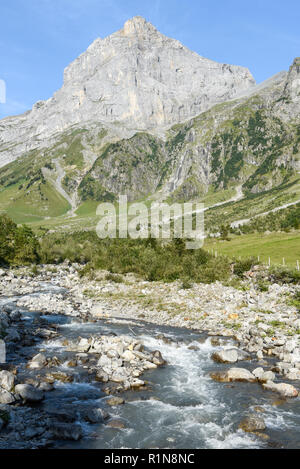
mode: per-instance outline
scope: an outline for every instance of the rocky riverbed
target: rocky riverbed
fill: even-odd
[[[272,437],[272,426],[278,416],[270,407],[273,402],[284,406],[280,418],[293,412],[297,421],[300,381],[300,316],[291,300],[298,286],[269,284],[268,291],[261,292],[256,287],[252,277],[246,278],[238,289],[220,284],[196,285],[184,290],[179,282],[170,284],[145,282],[128,275],[123,277],[101,272],[95,279],[80,278],[80,266],[66,263],[60,266],[44,266],[33,272],[28,268],[0,271],[0,332],[6,344],[7,363],[0,365],[0,447],[35,448],[73,443],[87,448],[97,441],[97,447],[146,445],[147,437],[138,444],[128,429],[130,419],[148,403],[145,411],[150,415],[167,400],[179,399],[178,379],[186,413],[193,422],[195,413],[200,415],[195,425],[205,426],[206,434],[195,440],[194,433],[184,445],[184,435],[180,434],[180,443],[166,432],[165,440],[156,441],[154,421],[148,422],[153,436],[151,443],[160,447],[186,447],[189,443],[197,447],[241,447],[258,446]],[[225,388],[226,402],[222,403],[223,397],[215,397],[219,405],[228,407],[225,418],[233,421],[225,424],[218,421],[219,416],[206,415],[213,402],[208,401],[203,411],[202,390],[204,382],[214,395]],[[158,411],[172,420],[172,433],[183,417],[177,406],[172,409],[164,407]],[[228,403],[231,386],[240,386],[243,399],[231,407]],[[247,401],[251,400],[246,413],[236,413],[235,406]],[[165,390],[173,381],[175,386],[165,395]],[[214,433],[208,425],[217,421]],[[135,414],[128,416],[128,409],[135,409]],[[187,390],[184,380],[191,384]],[[178,378],[178,365],[182,374]],[[268,420],[272,423],[268,433]]]

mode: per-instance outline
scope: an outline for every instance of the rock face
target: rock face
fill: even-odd
[[[36,103],[31,111],[21,116],[2,120],[0,124],[0,146],[8,148],[0,154],[0,167],[14,159],[22,153],[36,147],[42,147],[50,137],[78,123],[97,122],[110,127],[116,123],[123,128],[121,133],[126,136],[139,130],[156,132],[189,119],[200,114],[214,104],[233,98],[254,86],[255,82],[248,69],[242,67],[220,64],[204,58],[189,50],[176,40],[164,36],[151,24],[141,17],[136,17],[126,22],[123,29],[104,39],[98,39],[79,57],[65,69],[63,86],[49,101]]]

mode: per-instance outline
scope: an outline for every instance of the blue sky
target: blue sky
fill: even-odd
[[[90,45],[92,41],[98,37],[104,37],[120,29],[126,20],[136,15],[141,15],[151,22],[163,33],[178,40],[191,49],[208,58],[221,62],[248,66],[258,83],[282,70],[287,70],[294,57],[300,56],[300,0],[294,0],[116,0],[1,0],[0,5],[0,79],[5,80],[7,88],[7,104],[0,104],[0,117],[17,114],[31,108],[36,101],[50,98],[55,91],[61,87],[64,68]]]

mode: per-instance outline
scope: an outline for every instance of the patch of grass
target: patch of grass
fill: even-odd
[[[105,275],[105,280],[110,281],[116,283],[122,283],[124,282],[124,278],[121,275],[109,273]]]
[[[300,291],[298,291],[287,301],[288,305],[296,307],[298,312],[300,313]]]
[[[259,256],[261,262],[267,264],[270,257],[271,261],[271,264],[276,265],[282,264],[284,258],[286,264],[290,267],[296,267],[296,261],[300,259],[300,231],[290,233],[284,233],[260,234],[256,233],[252,234],[232,237],[231,241],[228,243],[221,242],[220,240],[207,240],[204,248],[217,250],[221,254],[226,255],[232,259],[240,256],[242,259],[241,263],[250,256],[253,256],[253,260],[257,265]]]

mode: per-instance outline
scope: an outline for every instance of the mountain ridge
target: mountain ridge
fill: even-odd
[[[63,102],[69,102],[68,96],[82,86],[82,77],[97,77],[94,93],[98,94],[99,68],[102,74],[114,70],[113,78],[107,74],[109,81],[117,80],[114,88],[128,96],[128,82],[118,75],[120,70],[110,64],[123,55],[123,46],[131,56],[124,59],[137,74],[136,59],[145,56],[145,62],[139,59],[139,68],[149,76],[158,70],[148,65],[153,35],[161,45],[158,56],[169,53],[173,58],[174,50],[187,50],[177,41],[165,37],[142,18],[126,21],[124,28],[103,40],[98,39],[65,70],[65,89],[60,90],[52,99],[50,120],[39,119],[40,112],[48,116],[47,104],[37,103],[33,111],[17,118],[10,147],[3,143],[3,121],[0,121],[0,160],[3,166],[0,170],[0,209],[32,214],[32,205],[40,218],[69,212],[71,203],[73,216],[79,206],[106,200],[115,201],[120,193],[126,193],[130,201],[150,198],[174,200],[206,200],[209,195],[224,193],[233,196],[238,186],[246,198],[273,190],[285,193],[292,187],[298,192],[300,164],[300,60],[296,57],[288,72],[281,72],[255,87],[245,68],[246,84],[235,88],[234,81],[230,84],[229,98],[213,104],[216,98],[213,92],[205,110],[181,121],[176,113],[175,124],[159,125],[155,128],[136,128],[140,113],[130,129],[131,118],[128,114],[128,102],[122,105],[127,114],[124,121],[100,120],[79,106],[79,114],[84,111],[86,115],[78,122],[65,124],[62,130],[55,131],[55,126],[63,118],[55,113],[57,101],[63,97]],[[227,74],[232,66],[223,66],[189,51],[198,63],[216,67],[222,75],[210,75],[210,69],[204,73],[208,89],[211,83],[227,93]],[[38,127],[32,124],[27,141],[18,126],[18,121],[23,119],[24,131],[28,132],[27,117],[38,119]],[[8,152],[14,161],[4,165],[4,160]],[[165,48],[166,42],[171,41],[175,48]],[[81,97],[74,93],[76,107]],[[102,105],[98,103],[93,109],[98,112]],[[43,131],[50,132],[50,137],[43,137]],[[103,51],[110,51],[103,60]],[[89,88],[85,79],[87,96]],[[58,210],[52,204],[55,199]],[[177,78],[169,88],[176,85]],[[233,79],[240,80],[239,74]]]
[[[49,100],[37,102],[30,111],[20,116],[0,121],[0,166],[13,160],[25,151],[44,146],[45,141],[57,133],[62,132],[73,125],[91,121],[100,123],[108,127],[118,128],[117,133],[124,137],[132,136],[136,131],[148,131],[152,133],[160,133],[172,126],[196,116],[213,105],[230,98],[254,85],[255,81],[248,70],[242,67],[218,63],[202,57],[186,48],[178,41],[164,36],[156,28],[141,17],[135,17],[125,23],[124,28],[103,39],[96,39],[91,46],[65,69],[63,86]]]

